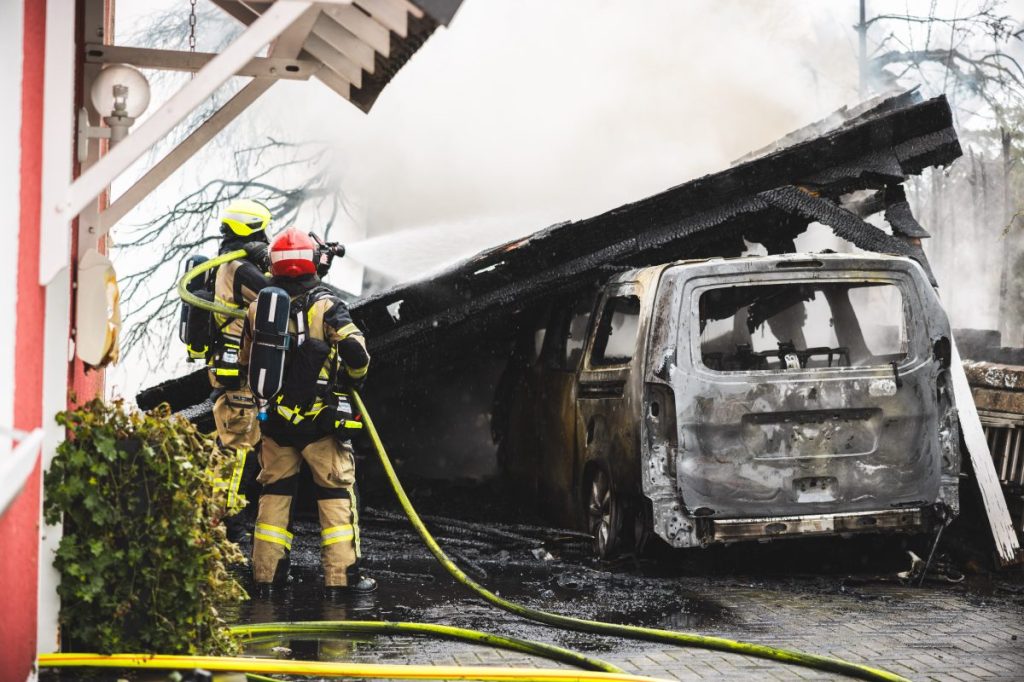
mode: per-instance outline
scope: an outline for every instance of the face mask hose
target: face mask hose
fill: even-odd
[[[206,261],[186,272],[178,282],[177,291],[181,300],[190,305],[200,309],[234,318],[244,319],[246,311],[240,308],[233,308],[205,300],[196,296],[188,290],[187,286],[189,282],[206,272],[223,264],[247,256],[247,251],[239,249],[219,256]]]

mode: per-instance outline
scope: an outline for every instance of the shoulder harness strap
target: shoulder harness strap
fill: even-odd
[[[299,305],[293,306],[293,313],[295,318],[297,334],[297,345],[303,345],[308,333],[307,322],[308,313],[315,303],[332,294],[331,290],[324,286],[316,286],[308,292],[298,301]]]

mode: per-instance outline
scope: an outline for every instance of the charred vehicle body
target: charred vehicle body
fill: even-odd
[[[641,544],[651,532],[677,548],[745,540],[868,532],[925,532],[958,512],[959,440],[949,374],[949,324],[923,269],[911,259],[870,255],[794,255],[689,261],[631,270],[613,277],[602,289],[555,306],[521,337],[519,349],[504,378],[497,411],[500,462],[507,475],[534,492],[550,514],[591,531],[600,555],[613,556],[629,539]]]

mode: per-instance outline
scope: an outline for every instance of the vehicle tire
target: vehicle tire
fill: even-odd
[[[653,536],[653,511],[650,501],[641,495],[636,498],[631,506],[631,517],[633,528],[633,544],[634,552],[637,557],[642,556],[646,551]]]
[[[611,478],[604,466],[597,466],[588,479],[585,510],[588,530],[593,537],[592,549],[598,559],[612,559],[618,555],[621,545],[622,515],[622,503],[614,491]]]

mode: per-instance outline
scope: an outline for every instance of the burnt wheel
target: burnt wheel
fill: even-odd
[[[617,555],[620,547],[621,537],[621,504],[613,489],[610,477],[604,467],[598,467],[590,478],[586,507],[588,530],[593,537],[593,552],[599,559],[610,559]]]
[[[653,534],[653,511],[650,501],[639,495],[631,507],[630,517],[632,517],[633,531],[633,548],[636,556],[643,555],[651,542]]]

